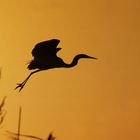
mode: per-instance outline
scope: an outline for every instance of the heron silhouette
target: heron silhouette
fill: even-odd
[[[18,89],[19,87],[19,93],[22,90],[26,83],[32,75],[40,71],[56,68],[69,68],[73,67],[77,65],[79,59],[84,58],[97,59],[97,58],[89,56],[85,54],[79,54],[75,56],[70,64],[65,63],[61,58],[57,56],[57,52],[62,48],[59,48],[57,47],[60,41],[61,40],[56,39],[52,39],[50,40],[44,41],[39,43],[35,45],[34,49],[32,50],[32,54],[34,58],[29,64],[28,67],[29,71],[30,70],[38,69],[29,74],[29,75],[22,83],[18,83],[16,88],[14,89]]]

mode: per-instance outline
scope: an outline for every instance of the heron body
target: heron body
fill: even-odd
[[[70,64],[65,63],[61,58],[57,56],[57,52],[62,48],[59,48],[57,47],[60,41],[61,40],[56,39],[52,39],[50,40],[41,42],[35,45],[34,49],[32,50],[32,54],[34,58],[34,59],[29,63],[28,68],[30,70],[38,69],[29,74],[29,75],[22,83],[18,84],[18,85],[15,89],[19,88],[19,92],[23,88],[26,83],[31,76],[33,74],[40,71],[45,70],[56,68],[68,68],[76,66],[78,64],[78,60],[82,58],[84,58],[97,59],[97,58],[89,56],[85,54],[80,54],[76,55]]]

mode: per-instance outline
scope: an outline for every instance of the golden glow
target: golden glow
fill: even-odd
[[[63,0],[6,0],[1,2],[0,7],[0,67],[2,67],[2,77],[0,83],[1,100],[4,96],[8,96],[5,108],[7,112],[0,134],[1,139],[8,140],[7,135],[3,134],[3,130],[7,130],[17,132],[18,114],[19,105],[23,106],[22,116],[21,133],[26,134],[31,134],[43,138],[47,137],[49,132],[53,131],[58,140],[73,140],[71,139],[82,140],[88,139],[95,140],[136,140],[140,139],[139,129],[140,131],[140,114],[139,110],[140,90],[139,86],[140,84],[140,46],[139,38],[140,30],[140,10],[139,6],[140,2],[136,0],[73,0],[69,1]],[[59,46],[63,48],[58,54],[67,62],[71,62],[71,60],[77,53],[85,53],[100,58],[96,61],[90,60],[81,60],[75,68],[69,69],[58,69],[50,70],[38,73],[32,76],[23,90],[19,93],[14,89],[17,83],[22,81],[30,72],[26,69],[28,61],[32,59],[31,52],[35,44],[41,41],[50,39],[57,38],[61,40]]]

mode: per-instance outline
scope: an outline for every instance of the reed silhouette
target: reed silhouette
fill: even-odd
[[[41,138],[36,136],[24,134],[20,134],[20,137],[24,137],[38,140],[54,140],[55,138],[51,132],[46,139]],[[18,133],[15,133],[10,131],[6,131],[7,133],[12,135],[14,135],[9,137],[12,138],[14,140],[18,140],[17,137]]]
[[[32,54],[34,58],[29,64],[28,67],[29,71],[30,70],[38,69],[29,74],[29,75],[22,83],[18,83],[15,89],[18,89],[19,87],[19,93],[22,90],[28,80],[31,76],[32,75],[40,71],[56,68],[70,68],[76,66],[78,64],[78,60],[82,58],[84,58],[97,59],[97,58],[89,56],[85,54],[79,54],[74,57],[73,61],[69,64],[65,63],[61,58],[56,55],[57,53],[61,48],[57,48],[58,43],[59,45],[60,40],[56,39],[51,39],[53,40],[44,41],[39,43],[35,45],[34,49],[32,50]]]
[[[0,80],[2,76],[2,67],[0,67]]]
[[[9,132],[11,131],[6,131],[7,133],[14,134],[14,136],[10,136],[10,139],[15,140],[20,140],[20,135],[21,121],[22,109],[21,105],[19,108],[19,112],[18,125],[17,133]]]
[[[5,104],[6,96],[2,99],[2,102],[0,104],[0,126],[1,126],[4,120],[6,113],[6,112],[3,108]]]
[[[24,137],[29,138],[40,140],[54,140],[55,138],[52,133],[53,132],[49,133],[49,136],[45,139],[31,135],[23,134],[21,134],[21,122],[22,112],[22,108],[20,105],[19,109],[19,113],[18,117],[19,115],[18,120],[18,126],[17,133],[6,130],[6,133],[11,134],[10,137],[11,139],[16,140],[20,140],[20,137]],[[3,102],[2,103],[3,105]]]

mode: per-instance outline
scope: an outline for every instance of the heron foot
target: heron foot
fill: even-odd
[[[15,89],[15,90],[19,88],[19,92],[22,90],[25,85],[24,81],[23,83],[18,83]]]

